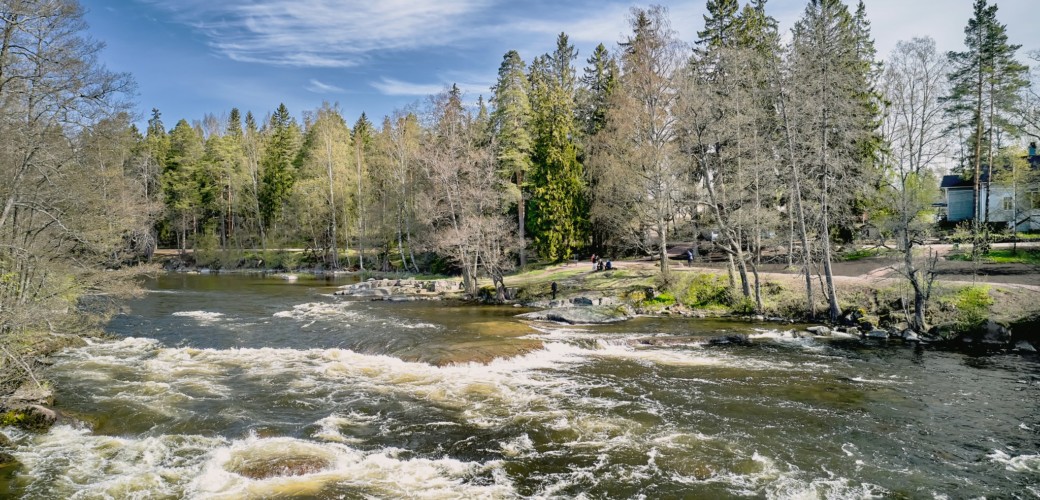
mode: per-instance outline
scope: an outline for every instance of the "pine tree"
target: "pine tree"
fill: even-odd
[[[955,127],[969,130],[961,155],[962,167],[972,175],[975,206],[973,219],[977,222],[989,215],[980,211],[980,181],[984,165],[991,166],[994,153],[994,134],[1013,130],[1011,124],[1005,117],[1015,109],[1020,91],[1029,84],[1025,78],[1028,68],[1015,60],[1015,53],[1021,46],[1008,43],[1006,27],[996,20],[997,5],[989,6],[986,0],[975,0],[972,18],[964,29],[966,51],[947,53],[953,68],[948,77],[951,85],[951,94],[943,98]],[[979,235],[978,223],[974,235]]]

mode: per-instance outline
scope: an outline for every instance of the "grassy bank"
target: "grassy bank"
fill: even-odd
[[[803,277],[792,274],[763,274],[760,286],[763,310],[755,311],[755,301],[743,297],[740,289],[731,287],[725,271],[681,268],[673,271],[668,279],[662,279],[654,267],[645,265],[633,266],[622,264],[623,268],[612,271],[591,271],[591,265],[552,266],[521,272],[506,279],[507,286],[516,287],[520,301],[547,301],[551,295],[551,282],[557,282],[559,289],[558,298],[565,299],[581,296],[615,298],[641,312],[651,314],[689,314],[713,316],[745,316],[758,314],[801,321],[809,320]],[[1037,313],[1040,308],[1033,291],[1014,286],[965,284],[937,281],[925,318],[929,325],[947,325],[959,330],[969,329],[989,319],[1008,324]],[[913,290],[903,278],[865,279],[836,276],[840,307],[844,313],[854,312],[874,325],[897,326],[907,323],[912,314]],[[818,320],[824,316],[827,304],[818,290],[815,297]]]

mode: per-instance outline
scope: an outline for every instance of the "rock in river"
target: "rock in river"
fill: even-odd
[[[627,320],[628,316],[611,307],[595,306],[587,306],[585,307],[562,307],[521,314],[517,317],[532,320],[552,321],[571,324],[600,324],[617,322]]]

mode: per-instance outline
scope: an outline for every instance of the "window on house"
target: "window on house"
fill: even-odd
[[[1040,190],[1034,190],[1026,193],[1030,209],[1040,209]]]
[[[1002,210],[1006,211],[1010,211],[1014,209],[1014,199],[1010,196],[1006,196],[1002,198]]]

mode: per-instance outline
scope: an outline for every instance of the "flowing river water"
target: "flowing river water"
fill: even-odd
[[[347,300],[330,295],[339,283],[304,278],[292,283],[272,277],[168,275],[153,282],[150,293],[108,326],[116,338],[58,354],[47,376],[57,385],[56,407],[67,419],[45,434],[33,435],[5,428],[21,466],[0,469],[0,497],[67,498],[1040,498],[1040,361],[1035,355],[999,354],[976,356],[846,340],[794,339],[777,325],[675,319],[643,318],[608,326],[568,326],[526,323],[513,318],[518,309],[453,305],[442,302],[391,303]],[[750,334],[752,346],[712,347],[697,338],[730,333]]]

